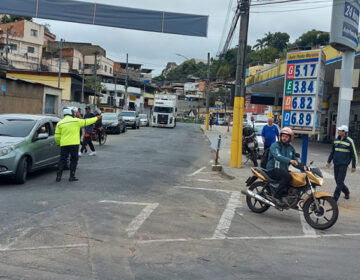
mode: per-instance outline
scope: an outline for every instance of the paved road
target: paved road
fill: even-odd
[[[32,175],[25,186],[12,185],[8,181],[0,183],[0,279],[219,279],[358,279],[359,267],[359,220],[353,209],[344,210],[337,225],[326,232],[314,231],[302,223],[301,215],[295,211],[281,212],[272,209],[261,215],[252,214],[247,208],[237,180],[231,180],[225,175],[211,171],[210,162],[213,157],[209,144],[197,125],[180,125],[175,129],[142,128],[138,130],[129,130],[126,134],[111,136],[105,146],[98,148],[98,155],[94,157],[84,156],[80,161],[78,175],[81,181],[71,184],[66,181],[56,184],[54,170],[46,170]]]

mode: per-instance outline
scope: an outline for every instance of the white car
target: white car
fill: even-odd
[[[263,127],[268,123],[266,122],[255,122],[254,125],[255,133],[257,141],[258,141],[259,153],[262,157],[262,155],[264,151],[264,144],[262,140],[262,136],[261,135]],[[272,125],[274,125],[278,128],[279,132],[281,132],[280,131],[279,127],[275,124]]]
[[[147,114],[139,114],[140,122],[140,126],[149,126],[149,120]]]

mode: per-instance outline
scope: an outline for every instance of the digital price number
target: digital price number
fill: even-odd
[[[294,97],[292,98],[292,102],[291,109],[294,110],[314,110],[315,106],[315,98],[313,97]]]
[[[287,81],[286,82],[286,95],[295,94],[316,94],[317,84],[316,80],[289,80]]]
[[[317,72],[318,64],[316,63],[305,63],[301,64],[291,64],[287,65],[287,73],[286,78],[289,79],[309,78],[316,78],[317,76]]]
[[[314,118],[314,113],[306,112],[296,112],[292,111],[290,112],[284,112],[284,117],[283,122],[284,126],[296,126],[307,127],[311,127],[313,126]]]

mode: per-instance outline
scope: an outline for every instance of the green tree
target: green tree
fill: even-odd
[[[324,46],[329,44],[329,33],[327,32],[320,31],[313,29],[303,34],[295,41],[294,46],[298,47],[299,48],[308,49],[312,47]]]
[[[93,76],[86,76],[85,79],[84,83],[86,87],[90,88],[94,90],[95,90],[95,77]],[[106,91],[106,87],[99,81],[97,81],[96,84],[96,92],[99,93],[103,91]]]
[[[19,21],[23,20],[32,21],[32,19],[33,18],[29,17],[14,15],[5,15],[1,18],[0,22],[3,23],[8,23],[12,22]]]

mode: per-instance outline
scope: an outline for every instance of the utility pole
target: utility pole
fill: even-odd
[[[61,74],[62,60],[62,56],[63,44],[64,40],[62,38],[59,43],[60,44],[59,49],[59,66],[58,81],[58,88],[60,88],[61,80]]]
[[[9,37],[12,29],[13,28],[12,24],[7,30],[6,39],[6,60],[8,65],[9,65],[8,58],[8,56],[10,49]]]
[[[114,96],[113,99],[114,97],[116,101],[117,94],[117,72],[114,72],[115,79],[114,92]],[[116,110],[116,102],[115,103],[115,112]]]
[[[84,103],[84,88],[85,76],[84,72],[85,68],[83,63],[82,70],[82,83],[81,98],[81,103]]]
[[[210,53],[208,53],[207,66],[207,77],[206,94],[206,111],[205,126],[205,130],[209,130],[209,104],[210,86]]]
[[[124,102],[125,110],[129,109],[126,107],[128,107],[127,102],[128,96],[127,94],[128,90],[127,92],[128,88],[128,54],[126,54],[126,69],[125,84],[125,91]]]
[[[97,67],[98,69],[97,61],[97,57],[98,53],[96,50],[95,54],[94,69],[94,99],[93,104],[96,105],[96,100],[97,84]]]
[[[231,149],[231,153],[230,166],[233,167],[241,168],[242,162],[242,149],[243,127],[244,102],[245,94],[245,63],[247,44],[248,26],[249,20],[250,4],[250,0],[242,0],[237,4],[240,5],[240,28],[238,48],[237,58],[236,75],[235,93],[234,106],[233,125],[233,129]]]

